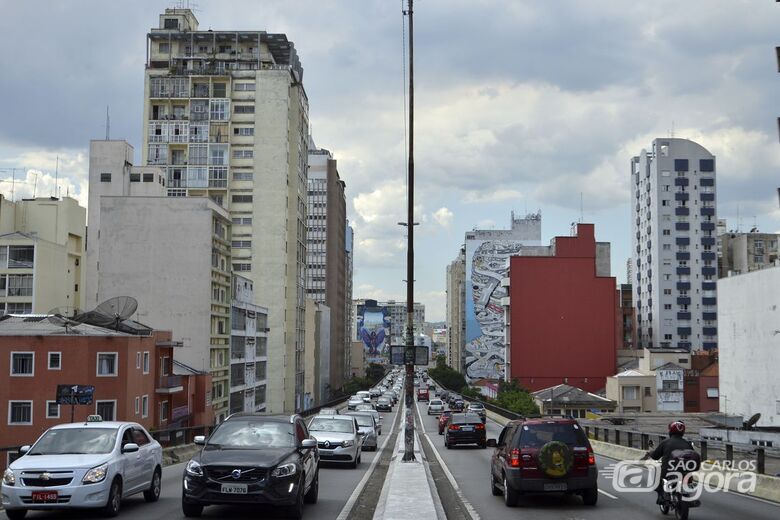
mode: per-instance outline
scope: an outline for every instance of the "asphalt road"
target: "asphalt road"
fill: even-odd
[[[419,433],[431,440],[439,455],[459,486],[463,496],[467,500],[482,519],[494,520],[523,518],[536,519],[593,520],[654,519],[664,518],[655,502],[655,493],[631,493],[621,492],[613,488],[611,479],[604,475],[604,467],[616,461],[603,457],[597,457],[600,494],[598,504],[593,507],[584,506],[579,497],[565,497],[561,495],[533,496],[523,497],[516,508],[505,507],[502,497],[492,497],[489,486],[490,458],[493,450],[467,446],[460,446],[449,449],[444,448],[443,437],[438,435],[436,416],[426,416],[427,403],[417,403],[424,430]],[[773,520],[780,518],[780,505],[732,493],[704,493],[701,499],[703,506],[691,510],[690,519],[734,520],[738,519]],[[503,427],[488,419],[487,426],[487,438],[497,438]]]
[[[305,517],[313,519],[336,519],[375,458],[380,452],[362,451],[361,463],[356,470],[334,464],[322,464],[320,470],[320,483],[318,504],[305,505]],[[163,468],[162,494],[159,502],[148,505],[140,494],[122,501],[121,520],[176,520],[185,518],[181,510],[181,486],[184,463]],[[283,514],[271,508],[210,506],[204,509],[203,518],[229,518],[237,520],[262,518],[269,519],[284,518]],[[71,520],[101,518],[100,514],[87,510],[79,510],[67,512],[52,512],[30,511],[26,518],[35,519],[67,519]],[[391,425],[395,423],[396,409],[392,412],[382,414],[383,431],[379,439],[380,445],[389,437]],[[0,519],[7,519],[6,515],[0,511]]]

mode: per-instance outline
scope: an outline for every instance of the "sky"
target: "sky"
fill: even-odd
[[[445,319],[446,265],[456,257],[467,230],[508,228],[511,215],[542,211],[542,242],[567,233],[575,220],[595,223],[597,240],[612,242],[612,274],[624,282],[631,241],[629,161],[656,138],[672,135],[697,141],[718,157],[718,217],[728,219],[729,229],[780,231],[778,115],[778,66],[775,52],[780,6],[767,0],[656,0],[652,2],[601,0],[419,0],[415,1],[415,221],[415,300],[425,303],[428,322]],[[200,0],[196,7],[201,29],[283,31],[295,45],[303,66],[313,136],[318,146],[331,150],[346,184],[348,216],[355,229],[354,297],[405,300],[406,259],[404,229],[406,205],[404,26],[401,0]],[[0,0],[0,30],[7,48],[0,56],[0,97],[4,100],[0,125],[0,193],[13,198],[54,195],[56,174],[60,194],[73,196],[86,206],[89,139],[104,138],[106,106],[110,106],[110,138],[130,141],[140,162],[145,34],[158,23],[158,14],[177,2],[81,0]]]

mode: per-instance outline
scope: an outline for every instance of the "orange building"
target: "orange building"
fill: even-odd
[[[0,448],[31,444],[48,427],[72,420],[84,421],[89,414],[100,414],[105,420],[134,421],[153,431],[192,425],[213,424],[213,412],[207,404],[210,396],[210,376],[173,361],[173,351],[179,344],[171,342],[171,331],[156,331],[130,320],[122,321],[117,330],[84,323],[65,327],[41,315],[4,315],[0,319],[0,393]],[[56,391],[59,384],[95,386],[93,404],[73,406],[56,404]],[[5,467],[12,452],[0,453],[0,469]]]

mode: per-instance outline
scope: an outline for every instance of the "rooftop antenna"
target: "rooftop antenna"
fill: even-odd
[[[105,140],[108,141],[110,140],[110,120],[109,109],[109,105],[107,105],[106,110],[106,120],[105,127],[106,129]]]

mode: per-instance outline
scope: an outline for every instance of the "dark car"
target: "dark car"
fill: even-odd
[[[487,422],[486,421],[486,410],[483,404],[476,402],[470,403],[465,411],[468,413],[473,413],[479,415],[483,423]]]
[[[465,408],[465,402],[461,399],[458,398],[450,402],[450,408],[455,412],[463,412]]]
[[[448,421],[452,414],[452,410],[446,410],[441,413],[438,419],[438,431],[439,435],[443,435],[444,430],[446,427]]]
[[[449,449],[453,446],[460,444],[476,444],[482,448],[486,448],[486,430],[485,425],[478,415],[469,413],[453,413],[447,423],[444,433],[445,438],[444,441],[445,447]]]
[[[382,412],[391,412],[393,403],[389,397],[380,397],[377,401],[376,406],[376,410]]]
[[[503,429],[498,439],[489,439],[488,445],[496,448],[491,458],[491,489],[494,496],[503,496],[507,507],[515,506],[521,494],[554,493],[580,494],[586,505],[595,505],[598,499],[597,472],[594,453],[585,433],[576,420],[569,418],[554,419],[543,418],[510,421]]]
[[[292,518],[302,519],[304,502],[316,503],[318,496],[318,482],[319,456],[316,439],[312,438],[301,416],[267,416],[256,414],[234,414],[217,426],[207,440],[201,436],[195,437],[195,443],[204,446],[186,465],[183,480],[182,509],[186,517],[201,516],[204,505],[261,504],[285,507]]]

